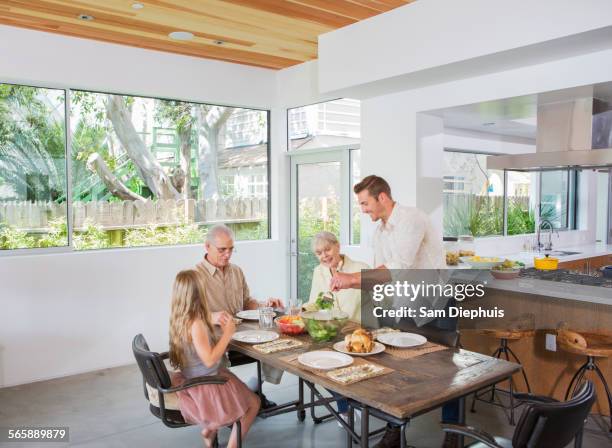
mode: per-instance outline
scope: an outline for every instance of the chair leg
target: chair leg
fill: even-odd
[[[517,355],[512,351],[510,347],[507,347],[507,350],[517,363],[521,365],[521,372],[525,382],[527,388],[527,392],[531,394],[531,388],[524,368],[523,367],[521,362]]]
[[[570,393],[573,389],[573,385],[580,373],[585,369],[586,369],[589,364],[589,361],[587,361],[576,371],[570,382],[566,391],[565,398],[564,398],[566,402],[568,398]]]
[[[601,371],[597,365],[597,364],[593,363],[593,366],[595,371],[599,377],[601,381],[604,386],[607,396],[610,414],[610,422],[611,422],[610,426],[609,431],[612,432],[612,395],[606,380],[604,376]]]
[[[470,409],[471,414],[476,412],[476,405],[477,395],[478,391],[473,394],[472,399],[472,403]],[[500,359],[499,358],[501,357],[502,347],[498,346],[491,356],[491,357]],[[492,386],[491,387],[491,401],[492,403],[495,399],[495,385],[494,385]]]

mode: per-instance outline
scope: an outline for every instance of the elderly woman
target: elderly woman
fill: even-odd
[[[309,303],[314,303],[319,293],[330,291],[330,282],[333,275],[337,272],[354,273],[370,267],[365,263],[352,260],[347,256],[340,253],[340,245],[335,235],[325,230],[316,234],[313,239],[312,248],[320,263],[314,270],[310,294]],[[361,291],[357,289],[344,289],[335,293],[336,297],[334,308],[348,314],[350,320],[357,323],[361,323]],[[337,409],[343,419],[347,421],[348,402],[339,394],[329,390],[334,397],[339,398],[337,402]]]
[[[332,277],[336,272],[353,273],[359,272],[363,269],[370,269],[366,263],[352,260],[346,255],[340,253],[340,246],[338,240],[334,234],[323,230],[315,235],[312,242],[312,248],[320,263],[314,270],[312,280],[309,303],[314,303],[319,293],[330,291],[330,282]],[[337,299],[333,307],[348,314],[350,320],[360,323],[361,319],[361,291],[358,289],[344,289],[335,293]]]

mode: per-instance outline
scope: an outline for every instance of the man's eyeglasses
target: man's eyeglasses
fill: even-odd
[[[219,253],[220,254],[224,254],[228,253],[233,254],[231,253],[237,252],[236,248],[232,246],[233,247],[218,247],[214,245],[211,244],[211,246],[215,247],[215,248]]]

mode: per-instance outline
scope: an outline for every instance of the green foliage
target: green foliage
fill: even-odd
[[[188,244],[195,244],[200,243],[204,240],[206,233],[193,223],[189,225],[184,225],[161,227],[150,226],[143,228],[126,230],[124,238],[124,246],[132,247],[141,246],[169,245]]]
[[[508,235],[516,235],[534,233],[535,229],[535,214],[533,210],[524,206],[519,202],[509,198],[507,211]]]
[[[503,203],[501,197],[493,197],[472,195],[457,201],[449,205],[451,210],[445,210],[444,217],[444,235],[448,236],[471,235],[477,237],[495,235],[501,235],[503,232]]]
[[[4,250],[36,247],[36,240],[26,232],[13,226],[0,226],[0,249]]]
[[[471,195],[467,198],[460,199],[449,205],[450,210],[445,210],[444,219],[444,236],[457,236],[466,234],[478,237],[497,235],[503,235],[503,199],[499,197],[492,197]],[[535,215],[534,210],[530,209],[525,198],[508,198],[507,219],[508,235],[513,235],[535,233]]]
[[[46,89],[14,85],[0,84],[0,174],[4,183],[10,185],[15,192],[31,191],[39,199],[57,199],[65,189],[65,141],[63,95],[59,96],[59,102],[50,98],[53,91]]]

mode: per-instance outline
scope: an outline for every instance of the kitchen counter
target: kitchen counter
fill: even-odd
[[[591,243],[582,245],[558,247],[553,247],[553,251],[568,251],[579,252],[578,254],[563,256],[555,256],[561,262],[571,261],[600,256],[612,254],[612,245],[601,243]],[[524,251],[520,252],[500,255],[499,258],[506,258],[524,263],[526,267],[533,267],[533,261],[534,257],[539,257],[544,256],[544,252]]]
[[[488,288],[537,295],[553,298],[587,302],[608,305],[612,305],[612,288],[601,287],[529,278],[519,278],[512,280],[493,280],[488,283]],[[560,263],[612,254],[612,245],[594,243],[590,244],[567,247],[555,247],[554,251],[569,251],[580,252],[577,254],[556,257]],[[517,253],[501,255],[500,258],[506,258],[525,263],[526,267],[533,267],[533,258],[543,254],[535,252],[521,252]]]

